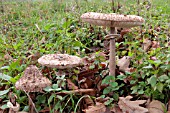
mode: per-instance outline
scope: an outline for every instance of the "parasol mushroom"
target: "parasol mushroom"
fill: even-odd
[[[116,62],[115,57],[115,38],[120,37],[119,33],[118,35],[117,32],[116,27],[127,28],[129,28],[142,25],[142,24],[144,21],[145,20],[141,17],[133,15],[123,15],[111,13],[112,14],[107,14],[91,12],[90,12],[83,14],[81,17],[82,21],[87,22],[91,24],[97,25],[100,26],[106,26],[110,27],[110,34],[106,36],[106,39],[110,39],[110,48],[109,65],[110,75],[116,76],[115,75]]]
[[[36,108],[35,110],[35,106],[33,102],[32,103],[31,95],[30,97],[28,93],[33,92],[42,92],[42,90],[46,87],[51,85],[51,83],[49,79],[43,76],[36,66],[32,65],[28,67],[27,67],[24,72],[24,74],[15,84],[16,89],[19,90],[23,90],[27,95],[29,99],[29,113],[35,112]]]
[[[58,69],[60,73],[59,75],[61,74],[63,69],[68,69],[78,66],[82,64],[82,59],[79,57],[71,55],[65,54],[49,54],[45,55],[41,57],[38,59],[38,63],[42,64],[41,65],[49,67]]]

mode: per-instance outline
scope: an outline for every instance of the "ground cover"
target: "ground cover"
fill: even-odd
[[[7,112],[9,111],[9,104],[7,107],[7,102],[12,102],[12,100],[20,104],[20,111],[28,111],[28,103],[29,97],[28,93],[16,89],[15,84],[24,73],[24,70],[31,65],[36,65],[43,75],[50,79],[53,86],[45,88],[43,93],[41,92],[34,94],[35,98],[31,104],[35,104],[36,110],[39,112],[84,112],[94,112],[88,106],[98,110],[104,108],[106,106],[115,112],[112,108],[116,105],[121,106],[120,102],[124,101],[124,97],[131,95],[134,101],[139,99],[150,100],[158,100],[167,105],[163,110],[168,111],[168,107],[170,83],[170,14],[169,0],[142,0],[138,2],[133,0],[129,1],[125,0],[115,1],[102,1],[104,0],[75,1],[69,0],[59,2],[54,0],[52,1],[1,1],[0,20],[0,82],[0,111]],[[80,16],[86,12],[94,12],[128,14],[141,16],[145,19],[145,23],[140,27],[129,29],[124,29],[118,28],[118,31],[121,35],[121,39],[117,40],[116,46],[117,62],[116,77],[108,76],[108,55],[109,51],[108,46],[108,41],[103,38],[110,32],[108,28],[91,25],[87,23],[82,23]],[[84,66],[76,67],[70,70],[66,70],[62,77],[57,75],[58,70],[41,66],[37,61],[44,54],[65,53],[82,57]],[[148,105],[142,104],[144,108]],[[129,113],[131,111],[125,111]]]

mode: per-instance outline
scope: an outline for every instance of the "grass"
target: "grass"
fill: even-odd
[[[55,53],[66,53],[81,56],[81,57],[86,56],[86,49],[92,46],[96,46],[98,34],[102,34],[102,38],[110,31],[106,28],[104,31],[102,27],[94,26],[81,22],[80,16],[86,12],[92,12],[113,13],[112,7],[111,0],[88,0],[88,3],[84,0],[64,0],[63,3],[57,3],[57,0],[51,0],[39,1],[30,2],[32,1],[9,1],[3,1],[1,5],[0,20],[0,74],[3,73],[13,78],[8,81],[0,80],[0,88],[3,87],[3,91],[11,87],[13,92],[19,97],[18,102],[20,102],[22,109],[26,108],[27,104],[27,99],[24,94],[18,91],[14,88],[14,84],[20,77],[22,73],[27,66],[31,64],[37,65],[41,68],[36,62],[32,62],[29,56],[32,55],[40,54],[39,56],[44,54]],[[166,71],[168,73],[168,65],[163,68],[157,69],[158,71],[150,69],[142,69],[150,64],[154,65],[158,65],[152,63],[149,58],[154,55],[161,59],[162,65],[161,63],[160,67],[165,65],[162,64],[169,59],[165,56],[168,56],[169,47],[165,47],[166,40],[170,33],[169,25],[170,21],[170,6],[169,8],[170,0],[150,0],[151,6],[146,2],[142,2],[139,4],[134,0],[115,0],[115,7],[117,7],[117,2],[120,2],[121,8],[115,13],[138,15],[138,14],[144,18],[146,22],[142,27],[143,32],[141,40],[140,38],[141,36],[139,27],[132,29],[132,32],[126,35],[124,45],[128,45],[128,51],[124,50],[117,50],[117,55],[120,56],[135,54],[137,57],[132,63],[137,70],[137,72],[130,75],[137,80],[131,81],[131,82],[135,83],[134,87],[128,90],[129,94],[136,91],[139,95],[144,94],[148,95],[151,97],[162,100],[166,103],[169,98],[169,93],[166,89],[170,88],[169,82],[162,81],[164,82],[158,80],[156,85],[157,85],[158,90],[152,87],[154,85],[148,81],[154,80],[152,75],[166,75]],[[159,41],[161,45],[161,49],[152,50],[147,53],[143,53],[141,44],[146,37],[153,41]],[[79,100],[77,96],[70,96],[69,101],[72,101],[74,104],[71,108],[73,111],[76,104],[75,104],[74,100]],[[0,95],[0,103],[3,98],[3,105],[9,99],[8,96]],[[45,102],[46,102],[50,95],[49,94],[45,95],[46,95],[38,98],[43,98]],[[144,60],[144,63],[140,65],[137,65],[135,60],[140,60]],[[39,105],[43,104],[37,102],[37,110],[44,109]],[[139,76],[145,76],[141,79],[144,81],[137,81]],[[117,93],[121,96],[123,91],[122,90]],[[161,86],[164,85],[162,90],[159,86]],[[44,102],[44,107],[48,106]],[[139,74],[142,70],[143,75]],[[160,31],[154,30],[160,28]],[[67,97],[62,97],[66,100],[67,100]],[[69,109],[69,107],[62,104],[64,106]],[[57,106],[61,103],[56,103]],[[94,32],[90,32],[91,29]],[[136,50],[132,49],[136,47]],[[169,78],[169,73],[167,75]]]

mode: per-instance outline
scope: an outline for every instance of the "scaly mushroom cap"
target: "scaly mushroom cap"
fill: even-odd
[[[144,20],[142,17],[133,15],[123,15],[111,13],[111,14],[96,13],[94,12],[90,12],[83,14],[81,17],[81,18],[84,22],[88,22],[88,23],[100,26],[116,27],[127,28],[143,25],[141,24],[145,21]]]
[[[40,72],[36,66],[30,65],[32,66],[27,67],[24,72],[24,74],[15,84],[16,89],[21,90],[28,92],[42,92],[43,88],[44,88],[51,85],[51,83],[49,79],[43,76],[41,72]]]
[[[81,65],[82,61],[82,59],[76,56],[74,56],[66,54],[47,54],[49,55],[45,55],[38,59],[38,61],[41,65],[54,68],[61,69],[66,69],[75,67]]]

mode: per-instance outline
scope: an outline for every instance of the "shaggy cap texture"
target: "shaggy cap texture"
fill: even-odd
[[[27,67],[24,72],[24,74],[15,84],[16,89],[21,90],[28,92],[42,92],[43,88],[44,88],[51,85],[51,83],[49,79],[43,76],[41,72],[40,72],[36,66],[30,65],[32,66]]]
[[[122,15],[113,13],[109,14],[97,13],[93,12],[89,12],[84,14],[81,16],[81,18],[84,22],[88,22],[88,23],[100,26],[116,27],[127,28],[143,25],[141,24],[145,22],[143,18],[139,16],[133,15]]]
[[[82,59],[76,56],[65,54],[47,54],[49,55],[45,55],[38,59],[38,61],[41,65],[54,68],[61,69],[65,69],[72,68],[78,66],[82,64]]]

